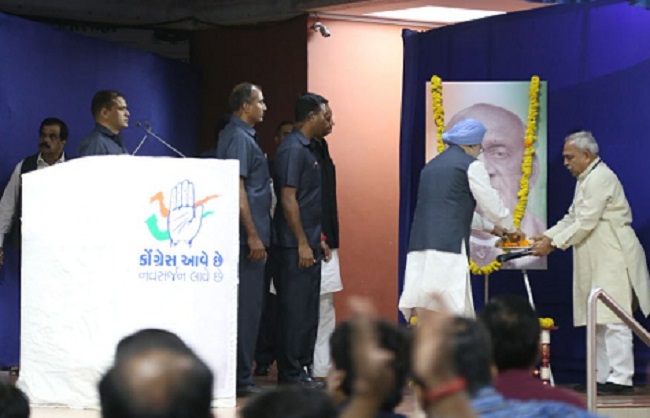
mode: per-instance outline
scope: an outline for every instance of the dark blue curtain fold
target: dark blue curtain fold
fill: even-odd
[[[154,131],[184,153],[194,155],[198,132],[199,104],[199,72],[190,65],[157,57],[151,54],[6,15],[0,14],[0,124],[2,131],[0,138],[0,191],[4,188],[16,164],[25,157],[38,152],[38,128],[41,121],[50,115],[64,120],[71,130],[65,151],[74,156],[81,138],[94,127],[94,122],[90,110],[92,95],[99,89],[115,89],[125,94],[131,115],[131,126],[123,132],[127,148],[133,152],[144,132],[135,126],[136,121],[149,121]],[[6,247],[6,263],[0,270],[0,367],[17,365],[19,361],[20,280],[18,254],[10,247]],[[137,155],[173,155],[169,149],[150,138]]]
[[[424,163],[424,132],[426,119],[424,100],[429,100],[424,85],[434,73],[449,81],[526,81],[535,73],[548,83],[548,221],[551,226],[564,215],[572,200],[575,181],[562,165],[561,154],[564,136],[577,129],[591,130],[599,141],[603,158],[621,179],[634,214],[634,227],[647,251],[650,247],[650,201],[647,197],[650,173],[646,168],[650,145],[650,117],[650,12],[621,1],[602,1],[579,4],[564,5],[505,15],[446,27],[422,33],[404,31],[404,71],[400,157],[399,287],[401,291],[411,218],[414,208],[420,171]],[[553,334],[552,367],[558,382],[580,382],[585,378],[585,329],[572,327],[572,259],[570,251],[557,251],[550,256],[548,271],[529,273],[539,315],[553,317],[561,328]],[[490,295],[506,293],[525,294],[521,273],[504,271],[492,276],[490,284]],[[637,374],[635,381],[645,382],[650,350],[637,340],[635,345]],[[475,303],[479,310],[483,303],[483,278],[473,277]],[[650,322],[637,316],[648,329]]]
[[[526,0],[527,2],[546,3],[570,4],[581,3],[585,3],[593,1],[599,1],[597,0]],[[628,2],[633,5],[648,8],[650,8],[650,0],[629,0]]]

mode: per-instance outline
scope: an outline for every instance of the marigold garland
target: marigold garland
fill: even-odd
[[[540,317],[539,319],[540,327],[543,329],[550,329],[555,327],[555,323],[553,319],[554,318],[546,317]]]
[[[539,77],[535,75],[531,79],[529,93],[529,101],[527,125],[524,140],[524,154],[522,160],[522,175],[520,181],[520,189],[517,195],[519,199],[513,214],[513,222],[515,227],[519,228],[527,207],[529,191],[529,180],[532,173],[532,168],[533,158],[535,151],[534,144],[537,138],[537,123],[539,107],[539,99],[540,82]],[[445,146],[442,137],[444,130],[444,110],[442,96],[442,79],[435,74],[431,79],[431,87],[433,115],[436,126],[436,132],[437,146],[438,154],[445,150]],[[489,276],[492,273],[499,270],[503,264],[495,260],[483,267],[479,267],[474,261],[470,259],[470,270],[472,274]]]

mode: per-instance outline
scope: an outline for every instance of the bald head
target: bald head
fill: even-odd
[[[167,348],[153,348],[118,359],[114,366],[104,377],[100,383],[99,387],[103,418],[211,418],[211,407],[213,379],[211,371],[197,356],[190,352],[181,352]]]

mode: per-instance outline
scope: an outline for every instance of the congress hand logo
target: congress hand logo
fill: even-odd
[[[204,210],[204,204],[210,200],[218,197],[218,195],[211,195],[197,201],[195,201],[195,188],[193,183],[188,180],[183,180],[174,186],[170,193],[169,204],[169,208],[165,206],[163,193],[159,192],[150,198],[150,202],[158,202],[160,216],[166,219],[167,231],[161,231],[158,226],[158,217],[153,213],[146,221],[149,231],[154,238],[160,241],[166,240],[170,241],[171,246],[175,246],[182,242],[187,243],[190,247],[193,241],[198,234],[201,228],[203,219],[215,212]]]
[[[186,242],[191,246],[192,241],[198,233],[201,227],[203,211],[203,205],[194,206],[194,200],[195,192],[193,183],[185,180],[176,185],[171,193],[170,202],[170,213],[167,219],[171,245],[174,246],[181,242]]]

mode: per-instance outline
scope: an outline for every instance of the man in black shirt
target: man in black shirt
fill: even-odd
[[[122,94],[113,90],[103,90],[97,92],[92,99],[91,110],[96,123],[95,128],[83,138],[79,147],[79,156],[82,157],[96,155],[111,155],[128,154],[123,142],[121,131],[128,127],[129,118],[130,114],[128,110],[126,100]]]
[[[284,139],[277,152],[274,162],[275,177],[274,182],[279,202],[276,208],[274,219],[275,237],[280,266],[280,273],[274,282],[278,292],[279,304],[278,383],[297,383],[313,387],[315,383],[304,371],[303,366],[312,362],[318,322],[321,264],[321,257],[328,261],[330,253],[326,243],[321,240],[321,217],[322,213],[321,192],[321,168],[310,148],[313,138],[322,137],[327,130],[328,124],[326,117],[327,100],[316,94],[308,93],[300,96],[296,104],[296,114],[297,128]]]
[[[316,138],[312,143],[312,149],[321,167],[322,201],[322,231],[327,244],[332,252],[330,261],[321,263],[321,272],[320,302],[319,311],[319,322],[312,367],[312,377],[324,380],[327,375],[330,364],[330,353],[329,340],[336,323],[333,299],[333,293],[343,289],[340,272],[338,253],[339,243],[339,228],[336,189],[336,175],[335,166],[330,154],[328,144],[324,137],[330,134],[334,125],[333,114],[331,108],[328,104],[325,115],[328,126],[322,138]]]
[[[279,267],[277,258],[272,247],[268,252],[268,256],[265,269],[264,299],[261,319],[256,347],[255,360],[256,365],[254,373],[257,376],[268,376],[271,364],[276,360],[278,308],[278,304],[275,288],[272,284],[274,278],[278,276],[279,272]],[[274,139],[274,143],[279,146],[286,136],[293,131],[294,126],[293,122],[287,121],[283,121],[278,125]],[[269,168],[272,178],[274,177],[273,160],[269,159]],[[277,202],[276,194],[273,193],[272,213],[274,213]]]

